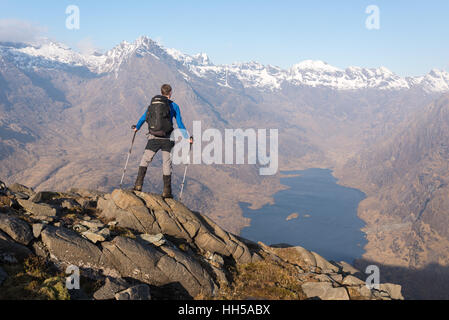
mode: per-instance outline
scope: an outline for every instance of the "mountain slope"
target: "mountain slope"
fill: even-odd
[[[449,155],[449,96],[445,95],[416,114],[412,120],[394,136],[390,137],[367,152],[362,153],[347,164],[343,174],[345,183],[361,186],[369,197],[360,204],[359,215],[368,223],[367,230],[369,242],[364,258],[389,265],[397,265],[419,270],[433,264],[443,267],[449,267],[449,214],[447,214],[449,185],[448,165]],[[432,282],[448,283],[449,274],[435,273]],[[416,294],[424,297],[426,293],[422,287]],[[417,279],[407,279],[411,282]]]

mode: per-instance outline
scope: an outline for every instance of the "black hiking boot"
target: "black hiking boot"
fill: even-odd
[[[164,175],[163,178],[164,186],[162,196],[164,199],[167,198],[173,198],[171,186],[171,175]]]
[[[138,191],[142,191],[143,181],[144,183],[144,178],[146,174],[147,170],[147,167],[139,167],[137,178],[133,190]]]

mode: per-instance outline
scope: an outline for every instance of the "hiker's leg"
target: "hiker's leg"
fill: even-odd
[[[172,157],[171,152],[166,151],[162,151],[163,163],[163,179],[164,185],[162,197],[165,198],[173,198],[172,193],[171,184],[172,164]]]
[[[141,160],[134,188],[134,190],[138,191],[142,191],[143,184],[147,169],[148,166],[152,161],[156,152],[152,151],[153,150],[146,149]]]
[[[171,152],[163,151],[162,151],[163,169],[163,175],[167,176],[172,174],[172,156]]]
[[[152,161],[156,152],[149,149],[146,149],[143,155],[140,163],[140,167],[145,167],[147,168]]]
[[[162,197],[165,198],[173,198],[171,186],[171,175],[163,175],[164,188],[163,190]]]
[[[137,177],[135,182],[134,189],[136,191],[142,191],[143,184],[147,169],[147,167],[145,166],[140,166],[139,168]]]
[[[165,198],[173,198],[172,193],[171,185],[172,167],[172,156],[171,151],[174,145],[173,141],[168,140],[164,144],[161,149],[162,149],[163,167],[163,177],[164,187],[162,196]]]

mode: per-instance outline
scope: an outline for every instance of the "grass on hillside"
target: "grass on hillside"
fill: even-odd
[[[233,299],[240,300],[254,299],[279,300],[301,300],[306,298],[301,288],[301,283],[297,276],[299,272],[298,267],[290,263],[286,263],[283,259],[273,259],[266,255],[262,261],[246,264],[238,265],[230,271],[232,282],[230,286],[223,285],[220,289],[219,294],[212,299],[225,300],[229,300]],[[206,297],[196,297],[199,298],[208,298]]]
[[[70,300],[70,295],[65,285],[65,276],[51,271],[44,259],[36,256],[31,256],[25,260],[23,264],[5,264],[1,266],[9,276],[0,287],[0,300]]]

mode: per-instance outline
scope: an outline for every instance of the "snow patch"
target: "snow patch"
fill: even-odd
[[[133,55],[142,56],[150,56],[158,60],[175,62],[178,70],[186,81],[191,81],[196,78],[214,82],[218,85],[231,88],[236,81],[246,88],[254,88],[260,90],[280,90],[285,85],[317,87],[325,87],[340,90],[353,90],[370,88],[385,90],[400,90],[420,87],[428,93],[449,92],[449,72],[433,69],[425,76],[404,78],[395,74],[386,67],[374,68],[349,67],[343,70],[320,60],[306,60],[294,65],[289,69],[285,70],[275,66],[261,64],[257,62],[235,63],[228,65],[214,65],[205,53],[189,55],[175,49],[164,47],[144,35],[131,43],[124,41],[110,50],[102,54],[96,53],[84,55],[60,43],[47,40],[31,45],[4,43],[0,43],[0,62],[6,57],[12,58],[21,68],[35,68],[39,67],[56,68],[65,66],[84,67],[94,73],[101,74],[112,73],[117,76],[122,65]]]

